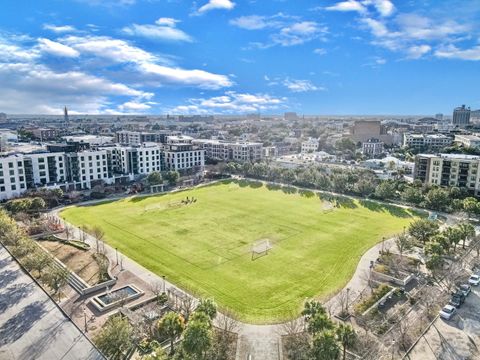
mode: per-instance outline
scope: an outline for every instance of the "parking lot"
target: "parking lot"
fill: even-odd
[[[450,321],[438,317],[429,329],[417,344],[407,358],[413,359],[426,360],[445,359],[445,360],[476,359],[480,359],[480,286],[472,286],[472,291],[467,297],[464,303]]]

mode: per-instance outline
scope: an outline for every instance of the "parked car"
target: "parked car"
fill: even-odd
[[[465,300],[465,295],[460,291],[455,292],[457,293],[452,294],[451,301],[450,299],[449,304],[458,308],[463,304]]]
[[[468,281],[470,285],[477,286],[480,284],[480,276],[478,275],[472,274],[474,275],[471,275]]]
[[[457,310],[456,309],[454,306],[450,305],[445,305],[439,313],[439,316],[444,319],[446,320],[450,320],[455,314]]]
[[[459,291],[463,293],[466,297],[467,296],[470,294],[471,290],[471,286],[467,284],[463,284],[459,286]]]

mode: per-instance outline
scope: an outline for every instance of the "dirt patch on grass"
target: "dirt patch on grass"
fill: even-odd
[[[72,271],[78,275],[90,285],[96,285],[99,281],[99,267],[97,262],[93,256],[93,252],[89,251],[81,250],[69,245],[54,241],[41,241],[40,244],[68,267]]]

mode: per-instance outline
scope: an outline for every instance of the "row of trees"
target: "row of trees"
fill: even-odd
[[[285,339],[285,346],[288,358],[299,360],[332,360],[341,359],[345,360],[347,356],[347,350],[353,348],[357,340],[357,335],[350,325],[342,323],[336,323],[331,320],[322,304],[314,300],[306,302],[302,312],[303,320],[302,328],[300,329],[296,320],[287,325],[286,330],[288,334]]]
[[[169,185],[174,186],[176,185],[180,177],[180,174],[176,171],[168,171],[163,173],[163,174],[157,171],[154,171],[149,174],[146,179],[148,185],[156,185],[163,184],[165,180]]]
[[[227,320],[218,322],[227,324],[224,328],[214,328],[213,322],[217,315],[217,308],[213,300],[203,299],[192,314],[184,315],[180,313],[169,311],[159,320],[154,323],[147,332],[150,338],[150,343],[156,344],[151,347],[151,352],[145,358],[149,360],[181,359],[186,360],[224,360],[228,358],[229,344],[231,340],[228,335],[232,330],[232,323]],[[95,339],[95,343],[106,356],[111,359],[121,358],[134,347],[145,341],[145,334],[142,330],[142,326],[135,326],[138,324],[130,324],[129,320],[117,314],[109,319]],[[168,353],[164,352],[159,345],[163,340],[168,340],[170,344]],[[179,346],[174,344],[181,339]]]
[[[56,295],[60,296],[60,291],[68,282],[69,273],[64,269],[55,263],[53,257],[41,248],[31,239],[27,235],[5,211],[0,210],[0,240],[26,269],[40,282],[48,287],[51,291],[52,295]]]
[[[347,169],[331,168],[318,165],[314,165],[292,169],[282,168],[265,162],[252,164],[247,162],[242,164],[230,162],[222,166],[221,170],[230,174],[239,174],[251,178],[277,182],[315,189],[378,199],[398,201],[438,211],[452,212],[464,211],[471,215],[480,213],[480,202],[470,196],[466,190],[453,187],[447,189],[436,186],[425,186],[419,181],[409,184],[400,178],[389,180],[379,180],[374,173],[368,170],[355,168]]]
[[[47,207],[46,203],[43,198],[39,197],[29,197],[27,198],[23,198],[15,199],[8,201],[5,205],[5,209],[13,214],[24,213],[28,213],[35,214],[41,211]]]

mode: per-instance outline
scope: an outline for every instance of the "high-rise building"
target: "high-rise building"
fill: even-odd
[[[466,107],[465,105],[460,106],[462,107],[458,107],[454,109],[453,116],[453,125],[460,127],[464,127],[468,125],[469,125],[470,121],[471,111],[470,107]]]
[[[443,117],[444,117],[442,113],[438,113],[435,115],[435,119],[439,121],[443,121]]]

